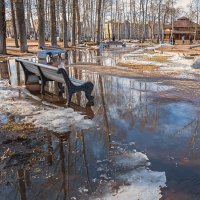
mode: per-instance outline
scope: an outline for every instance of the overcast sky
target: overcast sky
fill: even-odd
[[[187,9],[187,6],[190,2],[190,0],[177,0],[177,6],[180,7]]]

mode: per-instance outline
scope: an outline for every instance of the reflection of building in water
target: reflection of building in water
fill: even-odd
[[[9,79],[9,77],[8,66],[7,61],[2,61],[4,62],[0,62],[0,79]]]

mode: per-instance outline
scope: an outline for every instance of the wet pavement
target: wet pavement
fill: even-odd
[[[175,200],[200,199],[200,174],[199,169],[200,165],[199,110],[200,94],[194,94],[192,90],[187,90],[188,94],[168,82],[149,79],[136,79],[106,75],[102,75],[70,66],[69,75],[80,79],[92,81],[95,86],[93,94],[95,98],[94,106],[86,108],[86,100],[83,94],[74,95],[72,108],[94,122],[94,127],[87,129],[74,129],[59,133],[38,127],[15,127],[24,117],[3,112],[0,107],[0,121],[2,128],[0,132],[0,199],[18,199],[23,200],[28,199],[46,199],[50,200],[59,199],[122,199],[119,195],[131,185],[136,188],[146,188],[145,183],[155,184],[164,178],[164,174],[158,174],[164,171],[166,178],[166,187],[160,183],[162,199]],[[54,64],[64,65],[82,62],[98,64],[109,66],[114,66],[122,59],[124,53],[116,51],[99,53],[94,50],[81,50],[77,51],[70,51],[68,61]],[[50,82],[46,89],[46,95],[39,95],[40,88],[34,79],[33,82],[26,87],[32,94],[26,93],[24,98],[19,95],[15,100],[26,98],[36,106],[40,107],[50,104],[66,108],[65,96],[58,98],[56,84]],[[9,65],[0,62],[0,79],[8,79],[11,84],[20,93],[22,89],[15,86],[23,86],[23,70],[10,59]],[[140,152],[148,157],[149,161],[145,159],[136,167],[138,171],[133,171],[134,165],[123,159],[130,158],[130,153]],[[139,174],[132,183],[119,177],[124,176],[130,173]],[[159,196],[150,194],[146,198],[135,196],[131,199],[159,199]],[[156,172],[157,179],[148,177],[152,172]],[[10,129],[4,126],[12,122],[15,126]],[[141,164],[148,172],[140,171]],[[106,192],[111,193],[111,197],[105,197]],[[123,199],[129,199],[127,194]],[[195,76],[195,81],[199,79]]]

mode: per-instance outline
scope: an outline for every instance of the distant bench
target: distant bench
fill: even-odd
[[[41,46],[40,49],[44,50],[48,50],[61,49],[60,46]]]
[[[67,50],[64,50],[62,49],[58,46],[42,46],[39,48],[43,50],[38,51],[37,54],[38,58],[41,59],[46,59],[47,55],[51,56],[49,57],[52,58],[54,57],[52,56],[57,56],[61,58],[61,54],[65,54],[65,58],[67,58]]]
[[[66,84],[66,94],[68,94],[68,104],[72,103],[71,102],[72,95],[77,92],[84,91],[85,95],[89,102],[87,103],[93,103],[94,98],[91,94],[94,86],[93,83],[89,82],[84,82],[84,81],[72,78],[69,78],[68,74],[64,68],[58,68],[51,66],[30,61],[22,59],[16,59],[16,62],[20,63],[23,69],[25,76],[25,85],[28,81],[29,76],[34,75],[38,76],[40,78],[41,82],[41,91],[42,95],[44,92],[44,88],[46,84],[47,81],[53,81],[57,82],[61,93],[63,93],[64,89],[63,84]]]
[[[110,41],[108,42],[101,42],[100,44],[100,48],[107,48],[111,46],[117,46],[115,47],[119,46],[126,47],[126,43],[122,42],[114,41]]]

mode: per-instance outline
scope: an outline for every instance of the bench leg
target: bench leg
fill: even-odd
[[[46,84],[46,81],[45,80],[41,80],[41,94],[44,94],[44,88]]]
[[[94,100],[94,98],[91,94],[93,90],[94,85],[90,82],[86,83],[87,85],[85,87],[85,95],[89,102],[93,102]]]
[[[25,86],[27,84],[29,75],[27,74],[29,73],[24,73],[25,75]]]
[[[73,93],[70,93],[69,91],[68,96],[68,106],[71,102],[71,101]]]
[[[58,83],[59,93],[60,97],[64,92],[64,87],[62,83]]]

